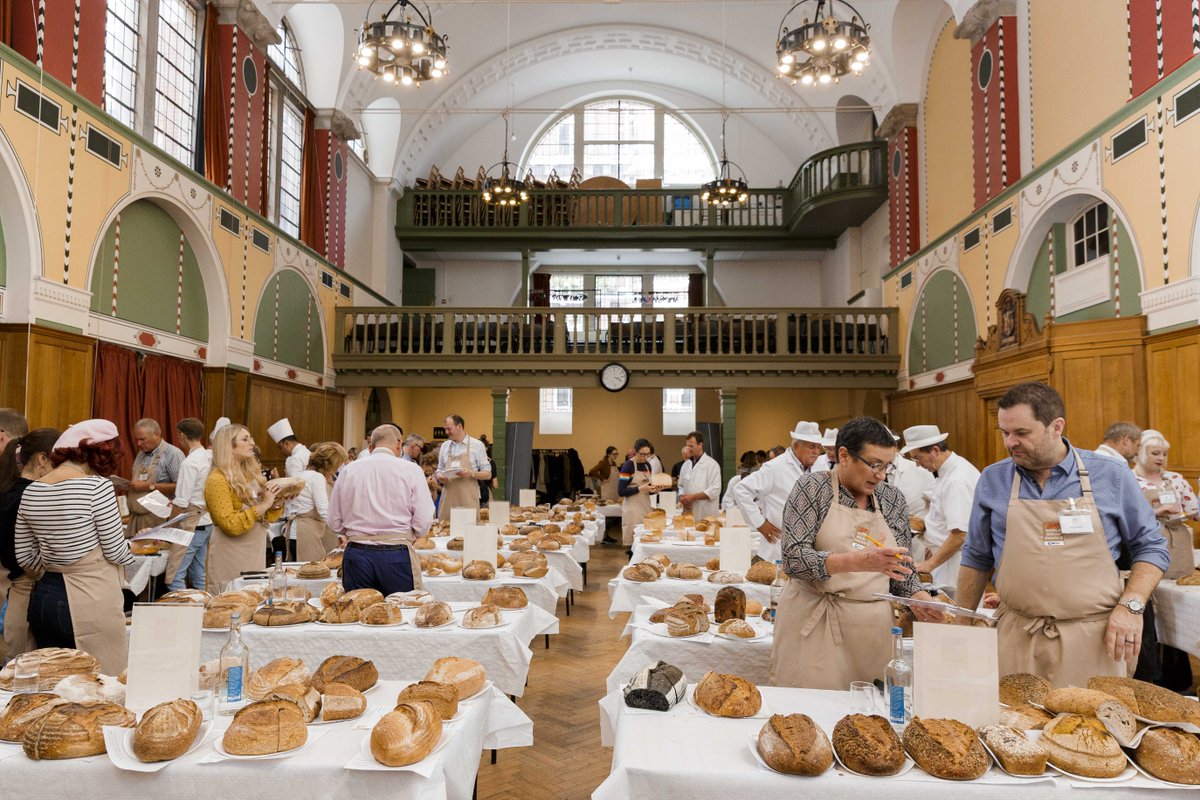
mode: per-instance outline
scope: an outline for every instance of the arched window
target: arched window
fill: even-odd
[[[304,100],[304,79],[299,49],[285,19],[276,30],[281,39],[280,43],[269,47],[268,56],[275,68],[272,77],[271,105],[268,110],[271,128],[269,166],[274,193],[272,208],[273,216],[281,228],[292,236],[299,236],[301,180],[303,158]]]
[[[1069,223],[1067,230],[1070,244],[1069,249],[1071,259],[1070,268],[1080,267],[1110,255],[1111,249],[1109,208],[1103,201],[1085,209]]]
[[[304,82],[298,47],[286,21],[282,21],[276,31],[282,42],[270,46],[268,50],[268,56],[275,66],[279,68],[287,79],[300,91],[304,92]]]
[[[576,167],[585,179],[601,175],[617,178],[632,186],[637,179],[660,178],[665,186],[695,186],[712,179],[716,169],[716,158],[694,128],[678,114],[658,104],[638,99],[617,98],[595,101],[565,112],[550,124],[527,153],[520,173],[530,170],[540,179],[545,180],[552,171],[565,180]]]

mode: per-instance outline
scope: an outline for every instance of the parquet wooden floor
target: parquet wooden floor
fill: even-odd
[[[516,702],[534,722],[534,747],[499,751],[498,763],[492,766],[488,752],[481,758],[478,782],[479,800],[518,798],[522,800],[586,800],[610,772],[611,750],[600,747],[598,700],[604,696],[606,678],[627,648],[628,640],[620,638],[627,614],[610,621],[607,614],[609,603],[606,584],[627,562],[623,546],[597,545],[592,548],[587,591],[576,594],[570,617],[560,616],[560,634],[551,637],[551,648],[546,650],[540,637],[535,641],[526,694]]]

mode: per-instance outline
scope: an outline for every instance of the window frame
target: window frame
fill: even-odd
[[[191,142],[180,146],[188,148],[187,159],[180,159],[157,142],[155,136],[157,131],[159,60],[163,57],[159,46],[162,11],[162,0],[147,0],[148,12],[146,16],[148,27],[144,42],[153,42],[153,59],[147,51],[145,64],[146,112],[143,116],[144,122],[143,134],[158,147],[189,167],[194,167],[196,129],[199,119],[199,104],[201,100],[201,72],[203,61],[202,44],[205,14],[203,6],[193,0],[176,0],[192,10],[196,17],[195,33],[193,42],[195,55],[191,78],[195,94],[193,106],[190,110],[192,123]],[[175,107],[185,112],[189,111],[172,102]],[[171,138],[164,132],[164,137]]]
[[[1113,218],[1112,209],[1103,201],[1099,201],[1081,210],[1068,221],[1066,227],[1067,269],[1073,270],[1110,260],[1112,252],[1112,238],[1111,231]],[[1090,239],[1095,241],[1095,255],[1087,259],[1087,245]],[[1093,220],[1094,229],[1089,233],[1087,229],[1088,214],[1094,215]],[[1077,224],[1082,222],[1084,226],[1083,235],[1078,238],[1075,231]],[[1105,222],[1102,229],[1098,218],[1101,207],[1104,209]],[[1077,255],[1077,249],[1081,244],[1084,249],[1084,257],[1081,261]],[[1101,252],[1101,242],[1105,246]]]
[[[108,23],[110,15],[114,17],[126,28],[130,27],[127,21],[112,12],[107,2],[105,9],[105,44],[104,51],[105,65],[102,104],[105,113],[118,121],[122,121],[109,105],[109,96],[123,108],[127,108],[130,118],[129,122],[124,124],[136,131],[143,115],[139,99],[145,82],[144,77],[143,61],[146,48],[142,28],[146,15],[145,3],[140,0],[132,0],[131,4],[137,13],[132,30],[134,41],[134,56],[132,65],[127,64],[110,51],[108,44],[110,32]],[[111,73],[107,65],[110,54],[112,58],[131,70],[133,74],[131,105],[127,107],[109,91],[108,77]]]
[[[300,47],[294,46],[299,66],[297,71],[302,84],[297,85],[289,78],[283,65],[279,65],[271,55],[272,48],[268,48],[267,57],[271,64],[270,77],[270,100],[267,110],[269,128],[267,161],[268,165],[268,218],[280,228],[291,234],[291,229],[281,217],[282,204],[283,142],[283,117],[285,104],[290,104],[299,114],[301,121],[301,159],[303,154],[303,118],[310,106],[305,93],[303,65],[299,58]],[[285,42],[274,47],[284,47],[286,52],[286,38],[290,37],[294,45],[295,39],[285,16],[277,29],[285,38]],[[296,201],[299,210],[302,191],[302,166],[298,169],[300,181]],[[299,238],[299,221],[297,217],[295,238]]]

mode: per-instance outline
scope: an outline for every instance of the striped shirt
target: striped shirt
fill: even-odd
[[[119,565],[133,565],[134,559],[124,536],[124,530],[112,482],[96,475],[51,484],[35,482],[26,488],[18,510],[14,537],[17,562],[28,571],[71,565],[83,558],[99,543],[108,562]]]

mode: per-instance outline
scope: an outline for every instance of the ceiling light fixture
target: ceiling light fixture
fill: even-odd
[[[360,31],[355,60],[359,69],[370,71],[387,83],[420,86],[422,82],[443,77],[447,71],[447,37],[437,33],[432,26],[431,14],[426,3],[424,14],[411,0],[396,0],[379,21],[370,21],[370,11],[374,4],[372,0]]]
[[[727,158],[725,140],[725,134],[728,111],[722,110],[722,154],[717,175],[715,179],[704,184],[701,188],[701,200],[711,206],[722,208],[730,208],[748,203],[749,189],[743,170]],[[733,174],[736,168],[737,175]]]
[[[509,161],[508,154],[509,133],[508,110],[503,113],[505,128],[505,143],[502,161],[495,164],[486,171],[482,187],[482,196],[485,203],[499,207],[516,206],[528,200],[529,195],[524,183],[518,176],[516,165]],[[490,173],[498,167],[500,171],[496,177]]]
[[[794,86],[797,82],[809,87],[814,84],[827,85],[848,74],[858,77],[869,63],[870,53],[869,26],[850,3],[842,2],[852,13],[848,21],[839,20],[835,15],[835,0],[828,0],[828,13],[826,9],[827,0],[800,0],[790,8],[781,21],[777,37],[777,77],[789,79]],[[808,3],[815,3],[811,21],[806,15],[800,26],[789,30],[784,24],[795,10]]]

